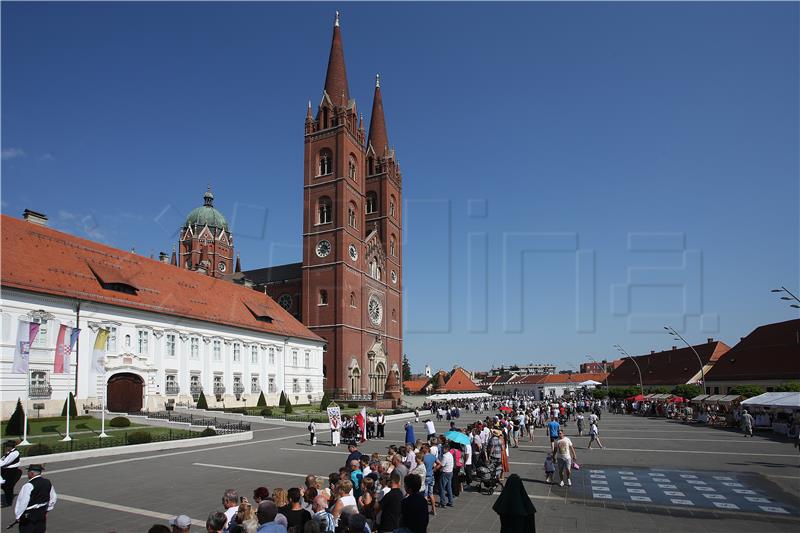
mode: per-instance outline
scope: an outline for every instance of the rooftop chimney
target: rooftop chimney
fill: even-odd
[[[673,351],[677,349],[677,346],[673,345],[672,348]]]
[[[707,342],[710,344],[714,342],[714,341],[713,337],[709,337],[708,339],[707,337]]]
[[[655,354],[655,350],[651,350],[651,355],[654,354]]]
[[[48,218],[45,214],[37,212],[27,209],[25,209],[23,213],[23,219],[29,222],[43,226],[48,226]]]
[[[163,263],[169,263],[169,257],[167,253],[162,251],[159,254],[159,261]]]

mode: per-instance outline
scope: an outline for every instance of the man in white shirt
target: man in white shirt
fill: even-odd
[[[429,441],[431,438],[436,436],[436,432],[434,424],[432,420],[428,419],[425,422],[427,433],[427,437]]]
[[[452,490],[452,481],[454,466],[454,460],[453,456],[449,451],[449,446],[444,443],[442,458],[440,459],[441,465],[441,474],[439,490],[440,496],[439,503],[439,507],[452,507],[454,498]]]
[[[234,489],[227,489],[222,498],[222,502],[224,509],[224,513],[227,519],[225,528],[227,529],[233,516],[238,512],[239,500],[238,492]]]
[[[571,480],[570,478],[572,465],[576,458],[575,450],[573,444],[569,438],[565,436],[563,430],[558,430],[558,440],[555,441],[555,447],[554,454],[558,465],[560,480],[560,486],[564,487],[564,480],[566,476],[567,485],[571,487]]]
[[[42,477],[43,466],[39,464],[32,464],[27,467],[28,475],[28,482],[22,487],[18,496],[15,508],[15,517],[20,526],[20,531],[24,533],[28,532],[35,533],[46,531],[46,514],[53,509],[57,500],[57,495],[50,481]]]
[[[22,471],[19,467],[20,459],[20,453],[16,448],[16,443],[13,439],[5,442],[3,446],[4,450],[3,456],[0,460],[0,475],[2,478],[2,507],[11,507],[13,500],[15,486],[21,476]]]

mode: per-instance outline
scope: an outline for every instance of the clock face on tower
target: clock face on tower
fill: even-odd
[[[376,326],[380,325],[382,318],[382,306],[380,301],[378,297],[374,294],[370,296],[368,303],[368,314],[371,322]]]
[[[280,306],[287,310],[291,307],[292,303],[292,299],[290,295],[288,294],[284,294],[279,297],[278,302]]]
[[[316,254],[321,258],[328,256],[331,250],[331,246],[330,242],[326,240],[321,240],[316,246]]]
[[[356,261],[358,257],[358,252],[354,244],[350,244],[348,249],[350,257],[353,261]]]

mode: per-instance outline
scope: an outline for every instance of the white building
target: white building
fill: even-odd
[[[18,398],[25,401],[30,388],[30,406],[41,405],[40,416],[58,415],[70,390],[75,393],[78,406],[99,406],[102,392],[106,392],[109,411],[161,410],[168,403],[191,404],[203,390],[210,406],[254,406],[262,390],[270,406],[276,404],[282,390],[296,405],[320,400],[323,393],[323,341],[266,295],[235,284],[69,235],[37,224],[2,215],[2,328],[0,332],[0,397],[3,419],[10,415]],[[39,334],[31,347],[29,375],[11,373],[18,320],[41,322]],[[70,374],[53,374],[56,338],[61,324],[82,329],[72,358]],[[100,328],[109,330],[104,374],[99,374],[92,365],[92,350]]]

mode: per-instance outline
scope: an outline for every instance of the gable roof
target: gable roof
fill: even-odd
[[[706,381],[770,380],[800,380],[800,318],[787,321],[759,326],[723,355],[706,374]]]
[[[688,384],[700,371],[700,365],[695,354],[689,347],[668,350],[644,355],[634,356],[636,363],[627,358],[608,375],[608,386],[639,385],[640,381],[639,371],[636,366],[637,362],[641,371],[641,380],[643,385],[669,385]],[[706,343],[693,346],[700,358],[704,366],[715,362],[731,348],[721,341],[711,341]]]
[[[465,370],[460,367],[456,367],[451,373],[445,384],[445,390],[448,392],[465,392],[480,391],[480,388],[474,383]]]
[[[427,378],[422,379],[417,379],[413,380],[403,381],[403,388],[408,390],[410,394],[416,394],[424,391],[423,390],[428,384],[430,380]]]
[[[67,234],[50,228],[2,215],[2,248],[1,283],[4,288],[14,288],[43,294],[47,294],[202,321],[261,332],[322,342],[323,340],[294,318],[267,295],[242,286]]]

